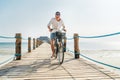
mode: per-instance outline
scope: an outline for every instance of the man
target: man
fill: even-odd
[[[60,30],[62,27],[62,30],[66,31],[65,26],[61,18],[60,17],[60,12],[56,12],[55,14],[55,18],[52,18],[49,23],[48,26],[49,31],[51,34],[50,33],[51,43],[52,54],[51,58],[55,57],[54,54],[54,44],[56,35],[55,32]],[[51,26],[52,24],[52,28]]]

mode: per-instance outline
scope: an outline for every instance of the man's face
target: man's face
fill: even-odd
[[[60,15],[55,15],[56,18],[60,18]]]

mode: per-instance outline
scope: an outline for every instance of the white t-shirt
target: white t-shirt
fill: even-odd
[[[62,19],[59,21],[58,21],[54,18],[52,18],[48,24],[48,26],[51,26],[52,24],[52,29],[53,29],[51,33],[53,33],[60,30],[64,27],[65,27],[63,22]]]

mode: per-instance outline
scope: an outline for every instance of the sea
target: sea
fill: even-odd
[[[15,42],[0,42],[0,67],[8,63],[14,59],[15,51]],[[23,56],[26,52],[27,54],[28,48],[27,50],[28,43],[27,42],[23,42],[22,45],[22,50],[21,48],[22,52],[22,54]]]
[[[95,48],[93,47],[92,48],[88,45],[84,46],[85,44],[86,43],[81,43],[79,44],[80,50],[80,54],[82,54],[90,58],[104,63],[118,67],[120,67],[120,61],[119,63],[120,59],[120,50],[113,50],[111,49],[107,50],[106,48],[106,51],[103,47],[103,45],[101,49],[100,47],[96,49],[96,46]],[[0,42],[0,66],[2,66],[10,62],[11,60],[12,62],[12,59],[7,62],[4,64],[2,63],[4,62],[15,55],[15,43],[13,42]],[[120,75],[120,71],[119,69],[111,68],[113,67],[108,67],[104,65],[102,65],[98,63],[96,63],[85,58],[80,56],[80,57],[85,59],[93,63],[105,68],[110,71]],[[28,49],[27,48],[28,44],[27,42],[23,42],[22,45],[22,54],[23,56],[26,52],[27,54]],[[74,50],[73,46],[74,46],[73,44],[75,43],[71,42],[67,42],[67,48],[68,48],[73,51]],[[94,45],[93,43],[92,47],[93,45]],[[106,45],[105,47],[107,47]]]
[[[96,61],[101,62],[112,66],[114,66],[112,67],[110,67],[109,67],[105,65],[100,64],[85,58],[86,57],[79,56],[82,58],[101,67],[105,68],[107,70],[117,74],[120,75],[120,65],[120,61],[119,63],[120,59],[120,43],[114,44],[115,45],[108,44],[104,44],[100,42],[96,43],[92,43],[91,45],[91,42],[82,42],[82,40],[79,44],[79,46],[80,54],[81,54],[87,57]],[[74,42],[72,41],[68,41],[67,44],[67,49],[72,50],[70,51],[74,51]],[[119,69],[113,68],[114,67],[117,67],[119,68]],[[73,53],[72,53],[73,55],[75,54]]]

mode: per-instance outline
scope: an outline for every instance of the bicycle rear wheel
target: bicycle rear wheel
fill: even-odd
[[[57,57],[60,65],[61,64],[62,64],[64,60],[64,49],[63,45],[58,47],[58,52]]]

